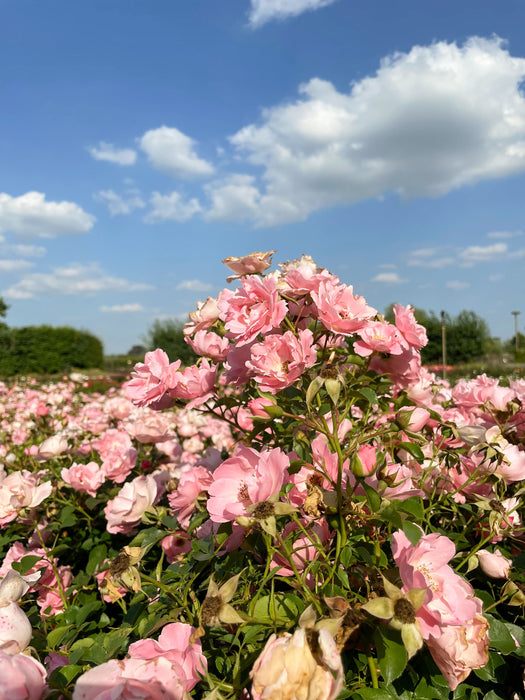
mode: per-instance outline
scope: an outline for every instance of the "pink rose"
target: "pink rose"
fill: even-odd
[[[105,480],[105,476],[99,465],[93,461],[86,464],[78,464],[74,463],[69,469],[63,468],[61,474],[62,479],[75,490],[81,492],[86,492],[92,496],[96,495],[97,490]]]
[[[229,342],[226,338],[222,338],[215,333],[202,330],[196,332],[192,338],[186,337],[187,344],[200,356],[205,356],[216,362],[224,361],[227,357],[230,346]]]
[[[226,281],[230,282],[242,276],[263,272],[271,266],[271,258],[276,251],[272,250],[264,253],[259,251],[240,257],[230,256],[221,261],[236,274],[228,277]]]
[[[34,457],[38,461],[46,461],[67,452],[68,448],[69,448],[67,440],[63,435],[55,435],[43,441],[39,446],[37,455]]]
[[[498,550],[492,553],[487,550],[483,549],[478,551],[476,555],[478,558],[479,564],[484,573],[493,578],[508,578],[510,574],[510,570],[512,562],[511,560],[507,558]]]
[[[199,365],[193,365],[184,369],[182,372],[176,372],[174,378],[169,394],[171,398],[191,401],[191,407],[204,403],[211,395],[215,385],[217,373],[217,366],[209,364],[208,360],[204,358]]]
[[[200,301],[197,304],[197,310],[189,313],[190,321],[185,324],[184,335],[188,336],[200,331],[203,331],[208,329],[218,320],[219,316],[218,300],[211,297],[208,297],[205,303]]]
[[[280,300],[275,280],[269,277],[262,279],[253,275],[242,280],[242,286],[238,288],[234,294],[222,294],[218,304],[221,314],[220,318],[224,321],[230,336],[236,340],[238,344],[244,344],[256,339],[259,334],[265,334],[279,327],[287,312],[287,306],[285,300]]]
[[[137,363],[132,373],[132,378],[125,386],[126,395],[135,405],[144,406],[150,406],[156,410],[170,405],[170,401],[164,399],[166,393],[172,385],[173,374],[177,371],[181,364],[180,360],[170,364],[167,354],[161,348],[154,351],[146,353],[144,363]]]
[[[1,681],[0,696],[8,700],[40,700],[44,693],[46,680],[46,671],[42,664],[31,657],[24,654],[9,655],[0,649],[0,675]]]
[[[24,508],[33,509],[50,495],[52,491],[52,486],[51,482],[46,482],[39,484],[39,480],[38,476],[26,470],[13,472],[0,481],[0,527],[16,519],[20,511]]]
[[[313,335],[310,330],[298,331],[298,338],[290,330],[282,334],[267,335],[263,341],[252,346],[250,359],[246,363],[246,367],[252,371],[255,381],[259,383],[262,391],[267,391],[273,394],[291,385],[310,367],[316,362],[317,354],[313,344]]]
[[[28,591],[30,585],[12,568],[0,582],[0,649],[7,654],[17,654],[25,650],[31,641],[32,629],[30,622],[25,613],[17,604],[18,600]]]
[[[137,477],[124,485],[115,498],[109,501],[105,508],[105,514],[107,521],[107,530],[111,533],[129,533],[140,521],[145,511],[154,504],[157,498],[158,490],[155,478],[151,475]]]
[[[428,343],[426,329],[416,321],[413,308],[409,305],[405,307],[397,303],[393,308],[395,317],[395,324],[407,343],[416,349],[420,349]]]
[[[403,338],[395,327],[391,324],[379,322],[368,322],[365,327],[357,331],[360,339],[354,342],[354,349],[355,353],[363,357],[367,357],[374,352],[385,353],[392,355],[400,355],[406,346]]]
[[[354,295],[352,286],[347,286],[343,284],[334,285],[332,281],[327,282],[323,281],[319,286],[318,292],[310,292],[317,309],[319,319],[330,332],[346,335],[351,335],[366,326],[368,321],[377,313],[375,309],[367,305],[365,299],[361,296]]]

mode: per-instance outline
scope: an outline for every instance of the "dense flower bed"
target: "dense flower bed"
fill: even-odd
[[[127,698],[297,700],[424,698],[523,698],[525,576],[522,481],[525,477],[525,379],[505,385],[484,376],[450,386],[422,367],[419,352],[427,340],[410,307],[395,306],[395,324],[389,324],[352,289],[306,256],[269,272],[271,252],[225,260],[239,282],[198,306],[186,328],[187,340],[202,359],[185,369],[159,349],[146,355],[123,388],[93,394],[80,374],[41,386],[33,379],[0,386],[0,698],[71,698],[79,700]]]

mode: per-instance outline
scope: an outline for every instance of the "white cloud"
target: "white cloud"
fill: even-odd
[[[196,198],[185,201],[178,192],[174,191],[167,195],[162,195],[158,192],[153,192],[150,202],[152,209],[143,220],[148,223],[158,223],[164,221],[173,221],[182,222],[186,221],[201,211],[201,206]]]
[[[470,287],[470,284],[466,282],[457,280],[454,280],[446,282],[446,287],[452,289],[456,291],[461,291]]]
[[[177,285],[176,289],[179,290],[197,291],[202,292],[209,291],[212,289],[212,285],[202,282],[196,279],[194,280],[184,280]]]
[[[491,232],[487,234],[487,237],[493,239],[508,239],[524,235],[522,231],[509,232],[507,231],[499,231],[497,232]]]
[[[501,280],[505,277],[504,276],[503,274],[496,274],[492,275],[489,275],[489,278],[488,278],[490,282],[496,282]]]
[[[6,273],[29,269],[34,266],[34,263],[24,260],[0,259],[0,272],[6,272]]]
[[[13,197],[5,193],[0,193],[0,233],[4,231],[10,231],[22,237],[52,237],[63,235],[86,233],[92,228],[95,221],[95,217],[85,212],[81,207],[74,203],[65,201],[60,202],[46,201],[43,193],[32,191],[18,197]]]
[[[96,263],[84,265],[80,264],[72,264],[68,267],[58,267],[53,269],[51,273],[31,273],[2,293],[5,297],[17,299],[28,299],[36,297],[47,296],[91,295],[99,292],[110,291],[136,291],[153,289],[149,284],[136,283],[123,279],[106,275]]]
[[[42,257],[46,254],[46,250],[44,247],[35,245],[27,244],[13,244],[9,246],[9,250],[19,255],[23,255],[29,257]]]
[[[384,273],[380,273],[371,279],[371,283],[372,282],[387,284],[400,284],[406,282],[406,280],[400,278],[397,272],[386,272]]]
[[[138,208],[144,208],[146,205],[139,193],[134,190],[129,193],[127,198],[124,198],[116,193],[112,190],[100,190],[94,197],[96,201],[106,204],[111,216],[122,215],[126,215]]]
[[[251,0],[251,9],[249,13],[249,19],[251,26],[255,28],[261,26],[272,19],[281,20],[291,16],[297,16],[307,11],[316,10],[331,4],[336,0]]]
[[[194,149],[195,141],[177,129],[163,126],[156,129],[147,131],[138,141],[140,148],[145,152],[152,167],[171,176],[181,178],[190,178],[211,175],[214,171],[213,166],[207,161],[198,157]]]
[[[229,139],[239,155],[261,169],[265,188],[257,202],[256,225],[270,225],[303,220],[312,212],[322,207],[351,203],[393,192],[402,197],[441,196],[456,188],[486,179],[499,178],[525,171],[525,98],[519,89],[525,74],[525,58],[512,57],[498,38],[486,39],[473,37],[462,46],[453,43],[437,42],[429,46],[414,46],[409,53],[397,53],[384,59],[376,74],[352,84],[349,93],[341,93],[329,82],[315,77],[300,87],[300,97],[294,102],[266,109],[259,124],[247,125]]]
[[[137,156],[136,150],[130,149],[118,149],[112,144],[101,141],[98,147],[88,147],[88,151],[95,160],[105,161],[122,166],[130,166],[135,164]]]
[[[260,197],[259,191],[254,184],[255,178],[249,175],[234,174],[224,179],[213,182],[204,187],[212,203],[211,208],[205,213],[205,219],[212,221],[240,221],[250,219],[256,216]]]
[[[106,313],[133,313],[140,312],[144,311],[144,307],[138,303],[132,303],[134,304],[129,304],[106,306],[101,306],[99,311]]]
[[[448,256],[441,256],[437,257],[439,252],[438,249],[432,248],[425,249],[421,249],[411,252],[406,262],[407,266],[425,267],[439,269],[446,266],[456,264],[458,261],[456,257]]]
[[[508,247],[507,243],[497,243],[487,246],[470,246],[466,248],[459,253],[459,261],[464,266],[470,266],[480,262],[492,262],[507,257]]]

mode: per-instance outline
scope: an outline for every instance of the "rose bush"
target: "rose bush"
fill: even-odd
[[[306,256],[271,269],[271,252],[225,259],[236,285],[199,304],[185,328],[187,341],[202,359],[189,368],[159,349],[146,354],[123,387],[97,394],[79,374],[44,384],[28,378],[0,386],[0,698],[194,698],[258,700],[324,699],[391,700],[525,697],[523,670],[525,665],[523,481],[525,477],[525,379],[498,382],[483,375],[451,386],[421,366],[420,350],[427,340],[410,307],[395,306],[392,325],[351,288]]]

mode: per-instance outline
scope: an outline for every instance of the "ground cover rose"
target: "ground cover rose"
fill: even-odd
[[[0,648],[0,678],[2,679],[0,687],[0,700],[40,700],[44,694],[46,678],[46,670],[40,662],[30,656],[22,654],[9,655]]]
[[[107,530],[111,533],[128,533],[139,524],[146,510],[155,503],[158,493],[158,485],[153,475],[146,475],[137,477],[123,486],[115,498],[109,501],[104,510],[107,521]]]

